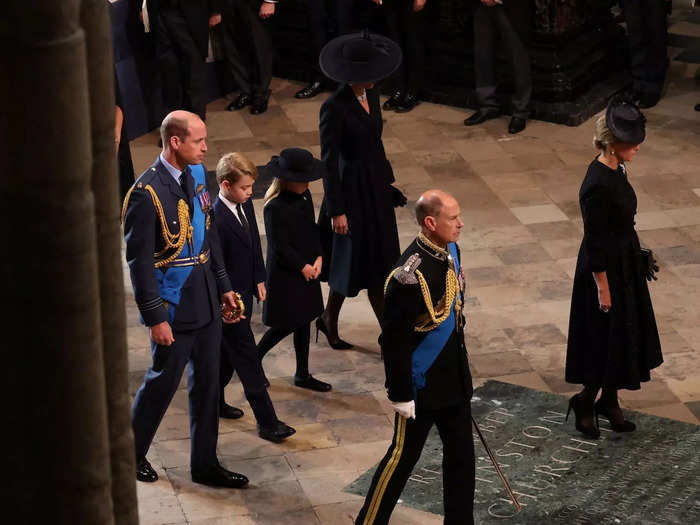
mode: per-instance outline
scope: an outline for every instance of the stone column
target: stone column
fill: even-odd
[[[108,427],[111,461],[112,491],[115,525],[138,524],[138,510],[136,496],[134,448],[130,412],[130,399],[128,391],[128,369],[124,288],[122,265],[119,189],[114,130],[115,101],[114,92],[114,75],[109,6],[106,0],[82,0],[80,18],[86,39],[92,149],[92,168],[91,187],[94,194],[99,278],[99,290],[107,406]]]
[[[94,196],[91,187],[92,162],[88,87],[84,35],[79,22],[80,0],[7,0],[0,20],[0,157],[3,174],[0,178],[0,220],[4,233],[0,280],[3,284],[2,376],[3,424],[6,487],[3,496],[16,523],[113,525],[110,464],[99,295]]]

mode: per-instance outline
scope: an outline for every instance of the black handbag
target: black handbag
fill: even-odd
[[[658,266],[653,254],[652,250],[645,248],[640,248],[641,264],[641,268],[645,276],[648,281],[657,280],[656,274],[659,270],[659,266]]]

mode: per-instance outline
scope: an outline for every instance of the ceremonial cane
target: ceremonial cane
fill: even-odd
[[[500,478],[513,504],[518,512],[521,510],[521,506],[518,501],[508,481],[502,471],[495,457],[489,447],[474,417],[472,415],[472,423],[487,453],[495,468],[496,472]]]

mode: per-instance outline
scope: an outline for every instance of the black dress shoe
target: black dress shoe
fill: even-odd
[[[480,109],[466,119],[464,121],[464,125],[469,126],[477,125],[482,123],[488,120],[496,118],[500,116],[500,111],[494,109],[490,110],[484,110]]]
[[[234,407],[224,403],[220,407],[220,412],[219,414],[221,418],[230,419],[238,419],[242,417],[244,413],[241,409]]]
[[[251,114],[256,115],[261,114],[267,111],[268,107],[268,98],[257,98],[253,100],[250,111]]]
[[[251,96],[242,92],[241,94],[226,107],[227,111],[235,111],[243,109],[245,106],[250,105],[253,101]]]
[[[700,111],[700,103],[698,104],[696,104],[694,108],[696,112],[697,111]]]
[[[520,132],[524,130],[526,126],[526,119],[519,117],[512,117],[509,125],[508,130],[510,134],[515,134]]]
[[[648,93],[641,93],[638,104],[639,108],[645,109],[653,107],[658,104],[660,98],[660,94]]]
[[[262,427],[258,426],[258,433],[261,438],[272,442],[279,443],[296,433],[296,430],[292,427],[287,425],[281,421],[277,421],[277,423],[271,427]]]
[[[136,477],[138,481],[147,482],[154,482],[158,480],[158,475],[151,465],[148,460],[144,458],[138,461],[136,467]]]
[[[312,82],[294,94],[295,98],[300,99],[306,99],[314,97],[323,91],[324,91],[325,87],[322,81],[318,80]]]
[[[313,376],[309,375],[305,378],[297,378],[295,375],[294,382],[295,386],[312,390],[320,392],[327,392],[331,390],[332,386],[328,383],[326,383],[316,379]]]
[[[249,482],[248,478],[244,475],[229,471],[221,466],[217,465],[204,472],[200,472],[192,471],[191,476],[194,482],[210,486],[218,487],[237,488],[245,487]]]
[[[400,90],[395,90],[391,95],[384,103],[382,107],[384,111],[394,110],[399,104],[404,96],[404,92]]]
[[[396,107],[395,110],[396,113],[405,113],[410,111],[414,108],[419,104],[420,104],[420,100],[417,95],[412,94],[408,93],[399,103]]]

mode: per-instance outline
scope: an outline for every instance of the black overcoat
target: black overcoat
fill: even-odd
[[[391,166],[386,157],[381,138],[383,126],[378,92],[376,88],[367,91],[370,113],[365,112],[349,85],[343,85],[323,103],[320,112],[321,155],[328,174],[324,180],[324,198],[319,216],[324,257],[324,269],[323,280],[327,280],[331,288],[345,296],[355,297],[362,289],[372,289],[381,286],[400,254],[398,233],[394,208],[395,189],[391,186],[395,179]],[[331,217],[342,214],[347,216],[350,235],[339,235],[332,232]]]
[[[637,203],[636,195],[622,167],[616,171],[609,168],[596,159],[590,165],[579,194],[584,227],[584,235],[578,257],[572,296],[566,364],[566,380],[571,383],[598,385],[629,389],[639,389],[641,382],[650,380],[650,370],[663,363],[657,327],[640,254],[640,244],[634,226]],[[597,289],[592,272],[606,272],[611,294],[612,309],[606,314],[599,309]]]
[[[313,203],[309,190],[301,194],[288,191],[283,191],[266,205],[263,212],[267,239],[267,287],[268,295],[263,307],[263,322],[268,326],[275,328],[295,329],[307,324],[320,315],[323,310],[323,302],[320,284],[318,278],[307,282],[301,272],[302,268],[307,264],[313,265],[317,257],[321,255],[321,250],[318,227],[315,221]]]

